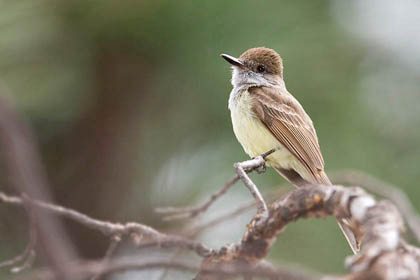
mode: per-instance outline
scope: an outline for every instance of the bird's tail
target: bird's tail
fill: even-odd
[[[360,249],[360,241],[351,229],[350,224],[348,220],[343,218],[336,218],[338,224],[348,243],[354,254],[357,254]],[[319,176],[320,182],[321,182],[326,185],[332,185],[332,184],[325,172],[321,172]]]
[[[332,185],[331,181],[330,180],[324,171],[322,171],[322,172],[318,174],[317,178],[319,182],[319,183],[330,186],[331,185]]]
[[[354,254],[356,254],[359,252],[360,248],[360,241],[356,236],[351,229],[347,220],[342,218],[336,218],[338,224],[348,243]]]
[[[346,219],[341,218],[337,218],[337,222],[346,239],[354,254],[356,254],[360,249],[360,244],[359,240],[356,236],[351,229],[349,221]],[[302,186],[314,184],[314,183],[309,182],[301,177],[300,174],[293,170],[288,170],[276,167],[276,169],[282,176],[293,184],[297,187],[302,187]],[[324,171],[323,171],[314,176],[313,177],[313,181],[317,184],[321,184],[330,186],[332,184],[328,177]]]

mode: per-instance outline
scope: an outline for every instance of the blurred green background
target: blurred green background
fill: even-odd
[[[328,173],[349,168],[359,169],[398,186],[409,195],[418,210],[420,147],[420,7],[417,1],[332,1],[215,1],[133,1],[83,1],[22,0],[0,2],[0,93],[7,95],[32,125],[38,140],[56,201],[98,218],[119,221],[136,220],[169,232],[181,222],[164,223],[154,211],[154,207],[195,205],[225,183],[233,174],[232,163],[248,158],[233,135],[227,103],[230,87],[230,66],[218,56],[221,52],[237,56],[250,47],[263,46],[275,49],[284,59],[286,88],[300,101],[315,123]],[[344,273],[343,260],[350,252],[334,221],[310,219],[291,224],[273,247],[269,259],[276,264],[298,263],[324,273]],[[23,248],[27,237],[23,225],[15,225],[16,209],[0,206],[0,259],[9,258]],[[108,241],[98,234],[68,222],[68,230],[82,257],[101,257]],[[252,215],[252,211],[199,237],[204,242],[216,248],[239,239]],[[214,205],[202,219],[203,221],[252,199],[242,184],[237,184],[231,192]],[[286,182],[272,170],[263,175],[253,175],[261,190],[267,192]]]

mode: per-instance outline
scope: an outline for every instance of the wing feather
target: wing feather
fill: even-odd
[[[253,97],[253,106],[254,112],[257,116],[280,142],[296,157],[309,172],[315,180],[315,182],[321,182],[320,175],[324,169],[324,163],[318,142],[317,136],[311,120],[296,99],[285,89],[262,87],[253,87],[248,90]]]

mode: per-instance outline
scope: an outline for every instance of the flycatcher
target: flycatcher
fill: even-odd
[[[245,151],[250,157],[255,157],[275,148],[275,153],[270,154],[266,159],[267,164],[275,169],[286,179],[297,187],[314,184],[332,185],[324,170],[324,161],[320,149],[316,133],[312,121],[298,101],[287,91],[283,77],[283,65],[282,60],[278,53],[271,49],[261,47],[249,49],[238,58],[225,54],[220,55],[232,65],[233,71],[231,82],[233,86],[229,99],[229,105],[234,133]],[[355,236],[344,220],[337,220],[352,249],[356,253],[359,247]]]

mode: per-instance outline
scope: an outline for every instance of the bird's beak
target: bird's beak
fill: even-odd
[[[221,54],[220,56],[222,57],[228,62],[232,65],[235,66],[242,68],[246,68],[246,67],[243,62],[236,58],[232,56],[225,54]]]

